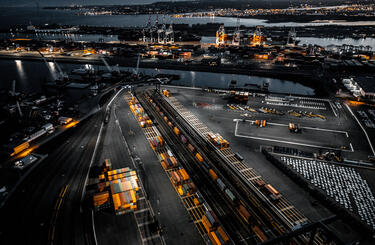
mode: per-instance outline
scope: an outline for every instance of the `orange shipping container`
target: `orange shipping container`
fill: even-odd
[[[170,157],[170,159],[174,165],[175,166],[177,166],[177,161],[175,157]]]
[[[221,226],[220,225],[217,229],[217,230],[221,237],[224,241],[226,243],[229,241],[229,237],[228,236]]]
[[[180,133],[179,129],[176,127],[174,127],[174,131],[176,135],[179,135]]]
[[[207,217],[205,215],[203,216],[202,217],[202,223],[208,233],[209,232],[212,230],[212,226]]]
[[[265,242],[267,239],[267,238],[264,234],[259,228],[258,226],[254,226],[253,228],[252,226],[252,229],[257,236],[261,241],[261,242]]]
[[[210,175],[213,180],[216,181],[218,178],[217,174],[211,169],[210,168],[209,173]]]
[[[249,212],[247,211],[243,205],[240,205],[238,209],[238,211],[242,218],[248,223],[250,222],[250,218],[251,216]]]
[[[161,161],[161,164],[164,169],[167,170],[168,168],[165,162],[163,161]]]
[[[187,173],[185,169],[180,169],[179,171],[182,176],[184,181],[188,180],[189,179],[189,175]]]
[[[279,192],[273,187],[269,184],[268,183],[265,187],[272,193],[277,196],[278,194],[279,196]]]
[[[195,154],[197,155],[195,155],[197,159],[201,162],[203,162],[203,160],[202,156],[198,153]]]
[[[210,233],[212,238],[214,239],[210,240],[214,243],[212,244],[218,244],[218,245],[222,244],[214,231],[211,231]]]

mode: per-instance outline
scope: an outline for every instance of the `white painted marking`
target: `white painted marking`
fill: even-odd
[[[354,152],[354,149],[353,148],[352,143],[350,143],[351,151]]]
[[[322,131],[338,133],[347,134],[347,132],[345,131],[335,130],[322,128],[310,127],[300,127],[306,129]],[[286,127],[290,126],[288,124],[284,124],[278,123],[267,122],[267,125],[272,125]],[[233,121],[239,122],[243,121],[240,119],[233,119]],[[246,120],[246,122],[250,122],[253,123],[256,121],[250,120]]]
[[[365,135],[368,141],[370,147],[372,151],[373,155],[375,155],[375,152],[372,144],[366,131],[358,119],[350,108],[345,102],[344,104],[347,109],[348,109],[351,114],[356,120],[358,124],[359,124]]]
[[[260,140],[273,142],[289,144],[296,145],[304,146],[309,147],[317,148],[321,148],[333,150],[337,150],[340,148],[334,148],[322,146],[309,144],[295,142],[289,141],[279,140],[267,138],[251,136],[243,135],[241,135],[237,133],[238,129],[238,122],[236,123],[235,132],[235,136],[245,138]],[[342,151],[346,151],[348,150],[344,150]]]
[[[333,109],[333,105],[331,101],[329,101],[330,106],[335,116],[336,118],[337,116],[337,112],[336,114],[334,107]]]
[[[95,226],[94,219],[94,212],[92,209],[92,216],[91,214],[92,221],[92,225],[93,233],[94,237],[95,245],[98,245],[96,234]]]

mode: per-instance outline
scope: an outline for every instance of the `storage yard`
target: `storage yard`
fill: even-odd
[[[192,128],[196,129],[199,134],[214,146],[230,161],[234,161],[233,166],[238,168],[239,172],[245,175],[249,182],[265,196],[269,198],[271,204],[275,205],[275,199],[278,207],[280,204],[280,198],[284,199],[283,191],[279,192],[272,184],[270,185],[265,181],[258,181],[263,178],[253,170],[248,164],[244,163],[242,169],[237,164],[241,164],[243,157],[237,153],[228,153],[229,149],[229,141],[225,139],[233,139],[237,146],[236,139],[238,137],[248,140],[259,140],[263,146],[286,144],[299,148],[308,155],[314,158],[319,157],[328,157],[325,151],[330,152],[334,164],[350,164],[351,160],[349,160],[354,154],[356,160],[360,156],[364,160],[358,160],[362,165],[356,166],[364,166],[372,168],[372,164],[367,161],[364,153],[371,149],[369,143],[356,141],[354,135],[359,132],[354,130],[348,125],[353,122],[339,123],[340,128],[332,128],[333,121],[338,121],[342,118],[348,118],[349,113],[344,111],[342,107],[338,108],[337,104],[326,100],[315,99],[315,102],[311,102],[309,98],[300,98],[300,101],[307,101],[311,103],[318,103],[311,109],[311,113],[299,111],[300,114],[312,114],[321,115],[315,118],[310,116],[299,117],[271,112],[264,112],[262,107],[259,108],[256,103],[249,102],[246,104],[231,104],[228,108],[224,96],[205,92],[199,89],[196,90],[172,87],[168,87],[168,97],[161,91],[167,101],[172,108],[180,113],[181,117],[186,118]],[[215,136],[199,119],[184,108],[184,106],[190,108],[205,119],[204,120],[215,128],[220,128],[223,126],[222,121],[232,127],[229,131],[232,136]],[[321,207],[316,207],[316,201],[311,201],[314,211],[309,214],[314,221],[328,216],[328,211]],[[162,114],[165,122],[174,134],[186,135],[180,132],[185,129],[174,126],[176,122],[170,122],[169,118],[165,119],[165,112],[160,108],[158,104],[155,110]],[[262,138],[239,137],[243,135],[236,133],[240,124],[247,133],[253,133],[260,130]],[[371,208],[369,203],[365,205],[369,207],[365,212],[363,207],[359,207],[359,214],[367,218],[361,218],[365,224],[369,218]],[[298,214],[290,215],[291,220],[296,219],[290,223],[295,225],[301,223],[310,223],[309,218],[302,218],[297,219]],[[297,121],[300,128],[297,132],[290,129],[290,124],[285,122],[292,117],[296,118],[292,121]],[[341,205],[347,205],[349,211],[354,211],[349,208],[348,203],[342,198],[336,198],[334,195],[333,199]],[[298,207],[304,202],[292,195],[293,204]],[[197,159],[202,161],[203,166],[210,167],[204,158],[200,159],[201,153]],[[358,232],[353,229],[348,236],[358,236]],[[249,120],[257,118],[260,115],[267,123],[263,126],[263,120]],[[280,210],[288,210],[292,212],[286,203],[286,206],[281,206]],[[333,229],[342,230],[342,225],[335,224]],[[276,140],[265,141],[268,134]],[[274,179],[275,177],[266,172],[267,179]],[[369,188],[373,188],[374,183],[369,179]],[[286,196],[290,196],[292,189],[286,190]],[[259,169],[255,163],[254,168],[264,173],[264,169]],[[283,139],[287,139],[292,137],[293,141],[283,142]],[[185,105],[183,106],[175,98],[180,98]],[[305,142],[312,142],[315,141],[321,145],[315,145]],[[352,171],[343,165],[344,171]],[[342,128],[345,129],[351,129],[352,131],[337,130]],[[328,191],[332,198],[334,191]],[[343,188],[344,184],[339,184],[335,185]],[[333,146],[332,142],[340,142]],[[275,118],[280,121],[286,123],[279,123]],[[362,182],[368,184],[363,178]],[[190,131],[187,135],[193,135]],[[302,206],[302,210],[308,208]],[[321,123],[323,127],[318,127]],[[223,133],[228,135],[228,131]],[[244,154],[246,160],[247,153]],[[368,173],[364,175],[368,178]],[[187,138],[184,136],[183,141]],[[243,108],[236,110],[236,108]]]
[[[247,184],[250,184],[255,192],[261,200],[264,205],[264,201],[268,208],[271,207],[272,212],[268,211],[264,208],[261,208],[257,200],[252,198],[251,204],[242,195],[247,192],[244,188],[238,189],[233,189],[233,180],[228,182],[228,178],[234,178],[222,173],[219,169],[225,166],[216,165],[209,159],[214,156],[203,149],[197,150],[202,146],[202,142],[194,147],[191,144],[198,138],[194,138],[192,142],[187,145],[188,152],[193,153],[201,168],[210,178],[216,182],[220,190],[224,192],[224,196],[230,200],[229,205],[237,206],[238,212],[240,216],[239,223],[247,223],[241,228],[245,230],[250,228],[254,234],[253,240],[263,242],[278,234],[282,234],[288,229],[292,229],[296,226],[307,222],[309,220],[292,207],[272,185],[266,183],[250,168],[240,167],[238,173],[242,172],[247,180]],[[146,95],[142,98],[143,95],[138,96],[146,107],[149,112],[154,114],[155,119],[160,118],[160,123],[164,123],[164,133],[166,137],[173,137],[168,133],[168,129],[173,132],[177,139],[184,144],[185,139],[192,137],[184,131],[189,129],[177,124],[173,117],[165,119],[166,115],[171,115],[169,110],[162,103],[155,93],[154,97],[149,97],[152,95]],[[242,163],[234,157],[235,154],[230,151],[228,142],[220,136],[210,133],[207,128],[201,125],[200,129],[207,134],[203,138],[224,155],[224,161],[228,161],[235,166]],[[229,230],[229,237],[236,240],[236,233],[230,233],[234,230]],[[188,120],[196,123],[201,124],[198,120],[191,118]],[[322,242],[321,238],[318,235],[315,239]],[[274,213],[273,207],[280,210]],[[216,206],[215,203],[211,201],[211,206]],[[182,131],[185,136],[181,139]],[[197,166],[190,166],[190,168],[197,168]],[[235,182],[240,188],[241,184]],[[218,215],[222,218],[226,215]],[[172,145],[176,147],[177,142]],[[196,175],[197,181],[200,178]],[[204,154],[210,154],[209,157]],[[221,178],[217,177],[219,173]],[[173,119],[173,123],[169,121]],[[250,177],[252,173],[254,177]],[[230,188],[226,188],[229,184]],[[205,219],[202,219],[203,224]],[[226,226],[230,229],[231,226]],[[171,100],[175,98],[168,98]],[[153,111],[152,106],[155,108]]]
[[[364,133],[355,127],[356,123],[344,106],[338,107],[336,103],[325,100],[285,96],[289,101],[293,100],[292,105],[265,105],[265,101],[276,96],[267,96],[260,94],[239,94],[228,92],[165,86],[157,94],[151,86],[132,90],[122,89],[108,108],[91,128],[99,131],[98,141],[89,143],[96,154],[90,159],[87,154],[84,161],[91,164],[86,184],[81,177],[80,183],[86,186],[86,193],[76,193],[84,199],[83,210],[93,210],[90,220],[98,243],[106,243],[108,236],[112,236],[111,243],[174,244],[206,244],[277,243],[284,239],[305,245],[310,239],[311,231],[317,231],[313,237],[314,244],[339,244],[343,241],[361,240],[365,244],[371,244],[370,238],[362,236],[360,228],[371,234],[373,229],[373,194],[372,163],[366,159],[371,149],[368,142],[355,136]],[[49,228],[50,233],[56,230],[55,239],[61,236],[59,229],[65,220],[59,214],[73,198],[71,184],[66,187],[65,195],[56,200],[62,206],[54,212],[57,223]],[[304,185],[290,179],[287,170],[282,170],[261,153],[266,150],[294,173],[298,175],[325,198],[320,198]],[[355,217],[354,222],[348,222],[346,216],[332,210],[326,201],[330,201]],[[309,103],[318,103],[305,111],[294,106]],[[85,144],[78,143],[80,149],[86,149]],[[283,96],[277,95],[279,101],[284,101]],[[53,241],[52,235],[48,238]]]

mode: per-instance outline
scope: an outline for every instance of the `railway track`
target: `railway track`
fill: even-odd
[[[159,115],[151,106],[145,97],[138,95],[137,97],[140,102],[149,115],[154,116],[154,121],[158,123],[158,130],[169,145],[169,146],[176,155],[179,161],[188,172],[193,181],[198,187],[199,191],[218,216],[225,229],[227,230],[231,238],[235,244],[239,244],[258,243],[259,241],[248,225],[244,223],[241,217],[234,211],[235,209],[231,203],[225,198],[223,196],[220,190],[216,186],[206,175],[205,171],[200,166],[197,161],[175,134],[173,134],[168,126]]]

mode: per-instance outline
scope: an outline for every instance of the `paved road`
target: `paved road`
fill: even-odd
[[[131,113],[128,105],[123,97],[119,96],[118,102],[116,102],[115,111],[117,117],[123,134],[127,141],[129,146],[134,153],[140,157],[144,167],[144,185],[152,206],[160,223],[164,228],[164,237],[167,244],[203,244],[203,241],[194,225],[190,220],[188,213],[181,202],[171,183],[160,164],[155,154],[152,150],[141,129]]]
[[[44,149],[49,155],[25,180],[16,191],[1,210],[1,231],[0,244],[45,244],[49,241],[53,240],[58,244],[72,244],[83,243],[86,239],[86,237],[90,237],[83,221],[85,216],[80,213],[79,207],[84,178],[87,171],[90,160],[94,147],[96,138],[103,115],[99,113],[81,123],[74,129],[54,142],[49,143]],[[55,206],[59,201],[59,196],[65,186],[67,186],[64,196],[60,205]],[[53,224],[50,223],[55,223],[55,232],[53,233]]]

